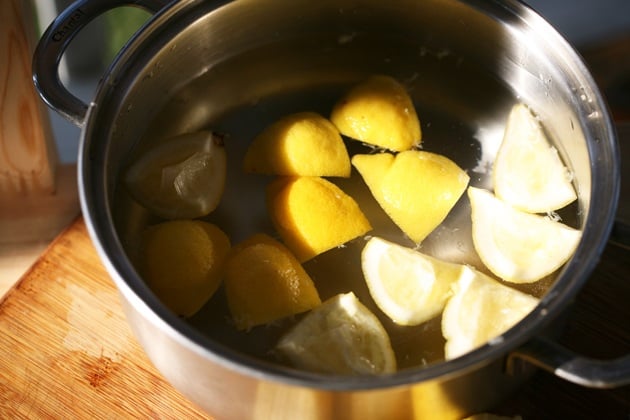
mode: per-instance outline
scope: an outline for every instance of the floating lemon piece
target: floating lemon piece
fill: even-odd
[[[180,316],[191,316],[201,308],[215,292],[220,284],[222,267],[230,248],[230,242],[227,236],[215,225],[200,221],[180,220],[182,221],[170,221],[151,226],[143,233],[140,251],[140,272],[147,284],[166,306]]]
[[[169,139],[145,154],[129,168],[125,180],[133,197],[155,214],[166,219],[184,219],[202,217],[213,211],[218,205],[224,190],[226,171],[226,155],[222,137],[210,132],[203,131],[181,135]]]
[[[392,373],[396,371],[396,358],[386,331],[376,316],[358,300],[354,294],[351,292],[333,297],[306,315],[294,328],[281,338],[276,348],[279,353],[289,359],[294,366],[312,371],[335,374],[359,374],[368,375]]]
[[[286,116],[264,129],[253,141],[246,153],[244,160],[244,168],[246,172],[292,176],[327,176],[350,177],[351,168],[349,156],[340,134],[335,126],[329,121],[316,113],[310,112],[304,112]]]
[[[442,332],[447,341],[445,345],[445,359],[449,360],[464,354],[486,343],[490,340],[504,333],[531,312],[538,303],[538,299],[504,285],[497,281],[467,266],[463,266],[460,279],[453,285],[454,293],[447,303],[443,312],[442,321]]]
[[[361,258],[362,267],[365,279],[372,297],[381,310],[396,323],[402,325],[418,325],[440,314],[451,294],[451,285],[459,278],[462,266],[442,261],[397,244],[389,242],[377,237],[372,237],[366,244],[363,250]]]
[[[572,228],[543,216],[520,211],[503,202],[488,191],[469,186],[468,192],[472,211],[472,233],[474,246],[483,263],[497,276],[504,280],[515,283],[529,283],[534,282],[552,273],[562,266],[573,254],[581,238],[581,231]]]
[[[321,301],[312,280],[288,249],[276,240],[264,234],[257,234],[234,247],[226,262],[225,269],[225,290],[229,308],[236,326],[239,330],[246,330],[258,325],[266,324],[285,317],[307,311],[320,305]]]
[[[316,177],[282,177],[271,183],[267,191],[267,201],[270,217],[275,227],[285,243],[301,262],[308,260],[323,252],[341,245],[371,230],[371,225],[360,209],[357,203],[334,184],[322,178]]]
[[[388,153],[365,155],[355,155],[352,159],[352,164],[356,167],[378,203],[407,236],[417,243],[422,242],[446,217],[465,190],[470,177],[453,162],[444,156],[424,151],[413,150],[398,153],[395,157]]]
[[[391,76],[376,75],[357,85],[336,103],[331,114],[331,120],[341,133],[353,139],[394,151],[401,151],[408,150],[421,143],[421,130],[419,120],[413,102],[403,86]]]
[[[523,211],[534,213],[543,213],[559,209],[574,201],[577,197],[573,186],[571,182],[572,176],[561,160],[556,149],[550,144],[539,122],[525,105],[520,104],[514,106],[509,115],[503,140],[494,163],[493,176],[495,193],[498,198]]]

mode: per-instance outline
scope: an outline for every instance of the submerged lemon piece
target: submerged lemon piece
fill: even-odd
[[[215,225],[200,221],[181,220],[165,222],[149,227],[142,235],[139,270],[147,284],[163,303],[179,316],[191,316],[206,303],[219,287],[222,267],[230,248],[230,242],[226,234]]]
[[[400,245],[389,242],[377,237],[372,237],[366,244],[361,255],[361,263],[365,279],[372,297],[381,310],[396,323],[402,325],[418,325],[440,314],[451,294],[451,286],[459,277],[462,269],[461,265],[442,261]]]
[[[419,243],[443,221],[465,190],[470,177],[453,162],[444,156],[424,151],[414,150],[398,153],[395,157],[388,153],[365,155],[355,155],[352,159],[352,164],[356,167],[378,203],[389,216],[413,242]]]
[[[264,129],[253,141],[246,153],[244,160],[244,168],[246,172],[292,176],[328,176],[349,177],[351,169],[349,156],[340,134],[332,123],[315,112],[302,112],[284,117]]]
[[[514,106],[509,115],[503,140],[494,163],[493,176],[495,193],[498,198],[521,210],[533,213],[544,213],[562,208],[577,199],[576,193],[571,182],[572,176],[559,157],[558,152],[549,142],[539,122],[525,105],[520,104]]]
[[[234,247],[226,262],[225,269],[225,291],[230,312],[237,328],[241,330],[246,330],[258,325],[266,324],[285,317],[307,311],[320,305],[321,301],[317,291],[310,277],[288,249],[276,240],[264,234],[257,234]]]
[[[162,143],[144,155],[130,167],[125,177],[125,181],[133,197],[155,214],[166,219],[180,219],[195,218],[207,215],[218,206],[224,189],[226,172],[226,155],[222,138],[216,134],[205,131],[173,137]]]
[[[552,273],[562,266],[573,254],[581,238],[581,231],[539,215],[523,212],[498,199],[488,191],[469,186],[468,193],[471,203],[473,244],[483,263],[497,276],[504,280],[515,283],[529,283],[534,282]]]
[[[371,230],[371,225],[355,201],[334,184],[324,179],[317,177],[283,177],[276,180],[270,184],[267,190],[267,204],[272,222],[285,243],[297,257],[300,262],[304,262],[326,251],[341,245]]]
[[[391,76],[376,75],[357,85],[336,103],[331,114],[331,120],[341,133],[353,139],[394,151],[401,151],[408,150],[421,143],[421,130],[419,120],[413,102],[403,86]]]
[[[460,279],[453,286],[454,294],[448,301],[443,312],[442,321],[442,332],[447,341],[445,345],[445,359],[449,360],[464,354],[486,343],[502,334],[516,324],[535,308],[538,303],[538,299],[502,284],[486,275],[464,265]]]
[[[396,372],[396,358],[386,331],[376,316],[358,300],[354,294],[350,293],[340,294],[326,301],[319,307],[309,313],[277,343],[276,350],[298,368],[319,372],[335,374],[357,374],[370,375]]]

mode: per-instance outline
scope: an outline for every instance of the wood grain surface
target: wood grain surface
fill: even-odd
[[[55,240],[33,267],[5,297],[0,306],[0,419],[68,419],[125,418],[194,419],[207,417],[169,385],[153,367],[134,338],[125,320],[115,287],[102,266],[89,239],[83,222],[80,218]]]
[[[140,418],[181,419],[209,418],[168,384],[153,367],[135,340],[124,318],[115,287],[102,266],[88,237],[83,220],[79,219],[57,238],[33,267],[0,303],[0,418],[24,419],[75,418]],[[630,273],[630,251],[610,244],[606,250],[598,267],[576,301],[561,341],[571,348],[593,357],[608,358],[620,356],[630,350],[630,332],[628,328],[630,317],[630,284],[627,280]],[[630,419],[630,386],[611,390],[592,390],[565,382],[541,370],[513,396],[491,411],[496,414],[513,416],[519,415],[524,419]]]
[[[55,189],[55,173],[57,162],[57,154],[45,106],[36,93],[31,74],[32,55],[37,37],[37,30],[31,0],[2,0],[0,4],[0,64],[0,191],[4,196],[11,195],[17,196],[34,193],[52,193]]]

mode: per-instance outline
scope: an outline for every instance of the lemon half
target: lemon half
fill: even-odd
[[[397,244],[389,242],[377,237],[373,237],[368,241],[363,250],[361,259],[364,276],[372,297],[381,310],[386,314],[396,323],[402,325],[417,325],[439,315],[451,294],[451,286],[458,278],[462,269],[462,265],[445,262]]]
[[[581,231],[570,227],[541,215],[527,213],[514,208],[500,200],[487,190],[469,187],[468,194],[471,203],[473,244],[479,256],[488,269],[503,280],[516,283],[529,283],[534,282],[552,273],[562,266],[573,254],[581,238]]]
[[[502,334],[517,323],[533,310],[539,301],[534,297],[509,287],[467,266],[463,267],[461,277],[453,286],[454,294],[448,301],[445,307],[442,318],[442,333],[447,341],[445,345],[445,360],[452,359],[479,347],[494,338]]]
[[[336,374],[363,374],[368,375],[392,373],[396,371],[396,358],[386,331],[376,316],[358,300],[354,293],[350,293],[336,295],[306,315],[294,328],[281,338],[276,347],[278,352],[289,359],[294,366],[311,371]]]
[[[576,200],[577,196],[571,181],[572,177],[560,158],[558,152],[549,142],[539,122],[526,106],[522,104],[514,105],[509,115],[503,140],[495,160],[493,172],[495,194],[504,201],[521,210],[533,213],[543,213],[559,209]]]

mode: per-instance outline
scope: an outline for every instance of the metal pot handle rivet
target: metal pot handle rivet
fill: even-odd
[[[67,90],[60,80],[58,71],[60,62],[63,54],[72,40],[90,21],[112,9],[124,6],[134,6],[143,8],[152,13],[156,13],[167,6],[172,0],[78,0],[71,5],[54,20],[42,36],[35,50],[33,61],[33,81],[41,97],[46,104],[71,122],[80,127],[84,124],[88,106]]]

